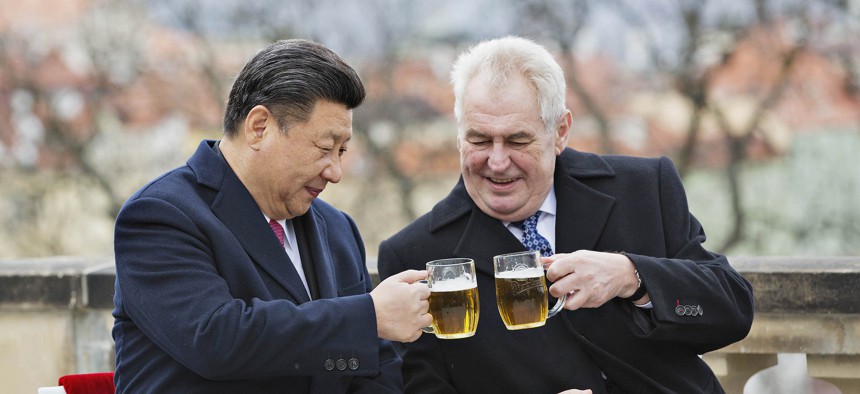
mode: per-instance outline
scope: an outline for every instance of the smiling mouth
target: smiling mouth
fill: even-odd
[[[519,178],[497,178],[487,177],[487,179],[491,182],[495,184],[503,185],[512,183],[518,179]]]

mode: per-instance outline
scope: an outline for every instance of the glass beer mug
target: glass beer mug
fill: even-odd
[[[552,309],[548,311],[548,294],[543,266],[541,263],[539,251],[527,251],[494,256],[495,284],[497,303],[500,314],[508,330],[526,329],[543,326],[547,318],[554,316],[561,310],[567,298],[566,294],[560,297]]]
[[[479,316],[479,301],[475,271],[474,260],[466,258],[451,258],[431,261],[426,264],[428,275],[426,282],[431,290],[429,312],[432,316],[432,326],[421,329],[426,332],[435,334],[438,338],[447,339],[454,339],[470,337],[475,334]]]

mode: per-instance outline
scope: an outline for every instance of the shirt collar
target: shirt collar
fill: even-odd
[[[548,194],[539,209],[539,210],[547,214],[555,216],[557,211],[557,202],[553,184]],[[513,222],[508,221],[501,221],[506,228]]]

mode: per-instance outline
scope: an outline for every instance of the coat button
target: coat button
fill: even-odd
[[[350,370],[356,370],[359,368],[360,364],[357,358],[350,358],[348,361],[348,366]]]
[[[684,308],[685,312],[684,314],[688,316],[692,315],[692,307],[688,305],[685,305]]]
[[[678,305],[677,307],[676,305],[675,311],[676,315],[681,316],[683,316],[685,312],[685,310],[684,306],[680,305]]]
[[[332,371],[335,367],[335,361],[329,358],[324,361],[324,369],[328,371]]]
[[[699,305],[696,306],[697,311],[699,316],[703,315],[703,308]]]
[[[338,359],[336,362],[336,367],[339,371],[343,371],[347,368],[347,364],[346,360],[342,359]]]

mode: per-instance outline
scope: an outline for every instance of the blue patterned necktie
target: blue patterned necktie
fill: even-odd
[[[543,211],[538,211],[528,218],[521,222],[516,223],[524,231],[522,242],[525,247],[532,251],[540,251],[542,256],[546,257],[553,255],[552,247],[548,240],[538,233],[537,228],[538,220]]]

